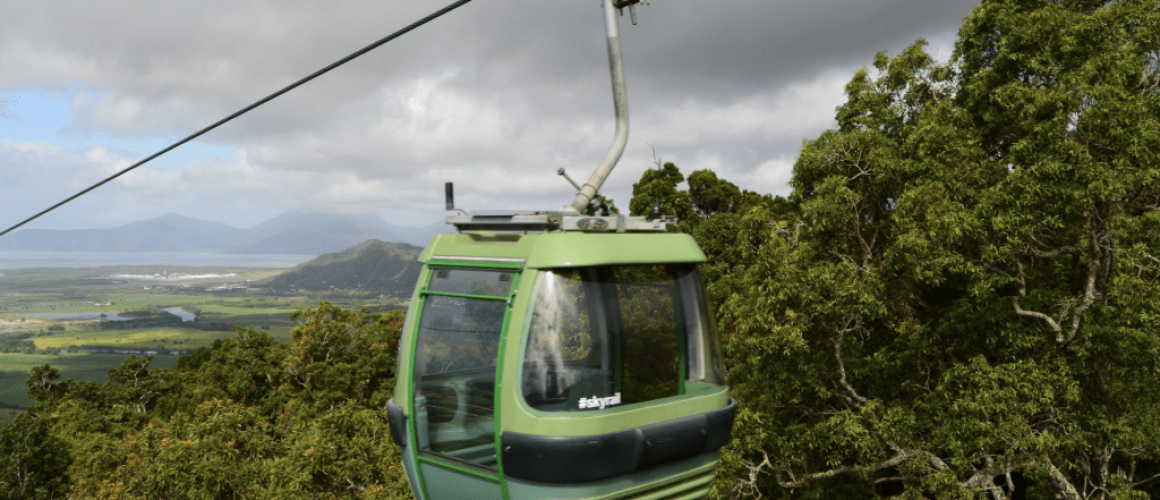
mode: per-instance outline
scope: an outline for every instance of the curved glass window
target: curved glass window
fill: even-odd
[[[592,411],[713,389],[725,383],[716,337],[695,266],[691,264],[663,265],[606,266],[547,270],[540,273],[536,283],[523,367],[522,391],[529,406],[544,411]]]
[[[479,269],[434,268],[424,292],[418,328],[414,362],[416,439],[419,449],[464,462],[492,469],[496,468],[494,440],[494,398],[498,352],[508,307],[508,299],[516,276],[513,272]]]

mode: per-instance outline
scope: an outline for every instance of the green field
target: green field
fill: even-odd
[[[295,323],[290,320],[290,316],[294,311],[317,304],[301,299],[280,301],[270,300],[261,301],[246,298],[239,300],[205,303],[197,306],[203,314],[202,320],[208,322],[226,322],[230,324],[269,331],[274,337],[289,340],[289,333]]]
[[[241,268],[195,268],[176,266],[113,266],[109,267],[78,269],[29,269],[7,270],[0,282],[0,313],[8,316],[29,313],[98,312],[108,313],[138,309],[147,306],[197,305],[217,300],[221,294],[208,293],[204,289],[227,284],[241,284],[260,281],[276,275],[284,270]],[[150,275],[159,273],[200,275],[217,274],[234,274],[234,277],[182,280],[167,280],[118,278],[117,275]]]
[[[22,410],[6,409],[0,409],[0,427],[4,427],[12,424],[19,415],[24,412]]]
[[[279,340],[288,341],[294,323],[288,318],[293,311],[318,304],[319,297],[275,297],[249,290],[212,290],[221,285],[258,282],[284,271],[279,269],[214,267],[198,268],[175,266],[116,266],[86,269],[28,269],[6,270],[0,282],[0,330],[22,329],[26,331],[0,332],[0,338],[27,338],[35,347],[35,352],[0,352],[0,425],[7,425],[15,415],[7,406],[27,407],[31,402],[27,396],[25,382],[32,367],[48,363],[62,372],[62,378],[107,382],[106,371],[117,366],[130,354],[110,354],[85,352],[101,349],[135,350],[142,356],[149,351],[171,352],[211,345],[215,340],[235,337],[230,328],[236,325],[266,331]],[[173,323],[159,326],[142,325],[137,322],[109,322],[103,325],[99,320],[49,319],[20,316],[37,313],[99,313],[135,316],[133,312],[151,310],[154,318],[166,317]],[[157,312],[156,307],[178,307],[198,313],[197,324],[176,322],[176,318]],[[172,276],[181,273],[190,275],[231,274],[235,276],[175,280],[128,278],[117,275],[153,275]],[[152,365],[160,367],[176,366],[177,356],[159,354]]]
[[[31,406],[32,402],[27,395],[26,381],[32,368],[45,364],[51,365],[60,371],[62,381],[68,379],[98,382],[108,382],[107,371],[120,365],[129,356],[122,354],[68,354],[62,355],[14,354],[0,353],[0,403],[25,407]],[[169,368],[176,366],[177,356],[157,356],[152,363],[152,367]]]
[[[201,346],[211,345],[215,339],[233,338],[237,335],[228,331],[201,331],[176,328],[159,328],[155,329],[91,331],[78,330],[67,331],[60,335],[32,339],[38,349],[64,349],[74,347],[108,347],[128,349],[154,349],[158,348],[171,350],[186,349],[195,349]]]

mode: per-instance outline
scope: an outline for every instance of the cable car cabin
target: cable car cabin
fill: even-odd
[[[593,217],[555,212],[451,217],[462,232],[437,236],[419,257],[424,265],[405,323],[394,398],[389,405],[392,434],[403,450],[405,468],[416,499],[461,499],[700,498],[707,493],[721,446],[728,442],[735,406],[727,393],[714,326],[695,265],[706,258],[689,235],[658,232],[665,223],[621,216]]]

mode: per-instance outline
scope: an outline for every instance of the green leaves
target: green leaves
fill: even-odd
[[[838,128],[805,143],[795,167],[788,210],[764,213],[765,237],[737,241],[746,248],[711,254],[712,280],[733,392],[742,409],[732,450],[726,454],[735,492],[789,497],[898,496],[909,498],[1124,498],[1157,494],[1160,465],[1160,328],[1158,190],[1160,5],[1143,1],[987,1],[964,22],[954,56],[944,65],[930,58],[921,40],[894,57],[881,53],[846,86],[848,101],[837,110]],[[709,249],[719,244],[713,234],[698,229],[736,222],[717,214],[701,220],[691,232]]]
[[[385,406],[389,391],[393,390],[394,372],[403,317],[401,310],[385,314],[374,314],[366,310],[357,313],[342,309],[325,301],[317,308],[296,312],[291,318],[303,322],[293,331],[294,341],[282,364],[287,377],[281,391],[309,402],[319,411],[330,408],[342,401],[353,399],[381,407]]]
[[[19,416],[13,424],[0,429],[0,498],[25,499],[40,499],[63,498],[68,489],[69,481],[69,468],[73,460],[65,441],[50,432],[50,423],[37,413],[29,412]]]
[[[0,498],[166,498],[181,499],[244,498],[287,499],[304,498],[410,498],[397,448],[390,440],[385,406],[392,390],[403,317],[400,311],[383,314],[348,311],[323,302],[319,307],[298,312],[293,344],[279,344],[264,332],[238,328],[234,339],[222,340],[181,360],[173,371],[148,367],[152,358],[131,357],[111,372],[107,384],[56,382],[59,374],[48,365],[34,369],[27,383],[38,404],[13,425],[0,430]]]
[[[707,219],[717,214],[734,213],[740,206],[742,202],[742,194],[738,187],[730,182],[719,178],[710,170],[701,170],[692,173],[688,178],[689,194],[690,203],[700,219]]]
[[[642,176],[641,180],[633,185],[633,196],[629,203],[630,213],[634,215],[650,215],[659,208],[659,213],[663,215],[672,216],[684,221],[693,220],[694,212],[688,197],[677,190],[677,185],[684,181],[684,177],[673,163],[667,161],[658,170],[648,169]]]

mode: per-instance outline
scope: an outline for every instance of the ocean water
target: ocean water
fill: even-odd
[[[194,266],[236,266],[282,268],[290,268],[314,258],[314,255],[266,254],[173,253],[77,252],[0,251],[0,272],[5,269],[50,268],[83,268],[119,265],[171,265]]]

